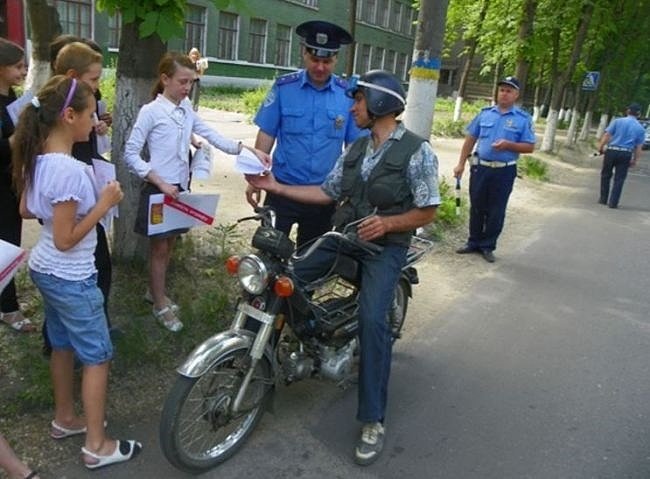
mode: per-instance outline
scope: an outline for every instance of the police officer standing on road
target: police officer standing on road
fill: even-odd
[[[466,245],[455,251],[459,254],[480,252],[485,260],[491,263],[495,261],[493,252],[496,247],[497,239],[503,228],[507,203],[512,190],[517,171],[516,163],[520,153],[530,153],[534,150],[535,138],[531,118],[529,114],[515,106],[519,93],[519,82],[515,77],[509,76],[499,81],[496,105],[483,108],[466,129],[467,135],[461,150],[459,162],[453,171],[456,178],[460,178],[464,172],[465,164],[478,140],[477,150],[471,155],[470,202],[469,236]]]
[[[346,30],[334,24],[323,21],[311,21],[300,24],[295,31],[302,38],[304,69],[277,78],[254,119],[255,124],[259,127],[255,147],[269,153],[275,143],[272,171],[278,182],[290,185],[320,185],[342,152],[344,144],[350,144],[363,133],[354,123],[349,110],[353,101],[345,95],[346,81],[332,73],[336,64],[340,46],[351,43],[353,38]],[[264,204],[274,206],[277,214],[277,228],[288,234],[293,224],[298,223],[297,244],[301,245],[331,229],[331,220],[333,205],[309,205],[267,193]],[[249,186],[246,192],[247,200],[252,206],[256,206],[259,200],[260,190]]]
[[[611,208],[617,208],[629,167],[635,166],[637,158],[640,156],[645,136],[645,130],[638,121],[637,117],[640,113],[640,104],[633,103],[627,107],[627,117],[615,119],[606,129],[599,143],[599,151],[604,157],[601,173],[601,182],[599,203],[606,204]],[[610,196],[610,183],[614,172],[614,180]]]

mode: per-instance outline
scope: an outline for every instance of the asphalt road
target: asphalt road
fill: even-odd
[[[201,478],[438,478],[463,479],[650,478],[650,274],[650,171],[647,152],[640,167],[629,176],[618,211],[596,204],[594,190],[577,188],[562,205],[536,225],[534,233],[525,241],[497,251],[497,263],[487,266],[479,256],[465,257],[461,261],[476,262],[482,271],[443,312],[436,307],[436,291],[448,278],[432,277],[433,266],[424,262],[421,267],[425,279],[410,307],[406,334],[395,347],[391,381],[385,453],[374,465],[361,469],[351,462],[359,425],[353,420],[356,403],[356,387],[341,391],[329,382],[307,381],[278,389],[273,414],[266,415],[248,442],[234,458]],[[77,462],[55,472],[55,477],[76,478],[189,477],[168,465],[158,447],[157,415],[153,414],[150,421],[134,426],[123,426],[146,443],[142,455],[130,463],[87,474]],[[587,170],[587,183],[597,184],[597,169]]]

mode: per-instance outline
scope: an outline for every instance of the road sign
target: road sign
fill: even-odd
[[[600,72],[596,71],[586,72],[582,85],[582,90],[587,91],[594,91],[597,89],[598,85]]]

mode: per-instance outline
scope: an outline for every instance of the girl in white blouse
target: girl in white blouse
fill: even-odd
[[[130,170],[145,181],[141,191],[134,231],[150,238],[150,253],[149,292],[153,307],[153,315],[164,326],[175,333],[184,327],[177,315],[178,307],[166,295],[166,273],[176,239],[185,229],[150,235],[148,231],[149,218],[157,213],[149,211],[149,196],[161,193],[176,199],[181,192],[188,189],[190,177],[189,158],[189,149],[192,133],[198,134],[215,147],[227,153],[235,155],[241,152],[242,148],[248,148],[266,165],[270,167],[271,161],[269,155],[261,151],[245,146],[240,142],[224,137],[204,123],[193,110],[191,102],[187,98],[196,75],[194,62],[187,56],[176,52],[167,52],[159,64],[159,79],[154,88],[154,100],[142,107],[125,147],[124,159]],[[149,161],[144,161],[140,155],[146,143],[149,153]]]
[[[48,337],[52,345],[51,368],[55,408],[50,434],[54,440],[85,433],[82,455],[85,467],[92,469],[128,460],[140,451],[142,445],[134,440],[122,441],[110,439],[105,434],[105,406],[109,366],[113,351],[104,314],[102,293],[97,286],[97,273],[94,263],[94,252],[97,239],[95,225],[123,196],[119,183],[114,181],[107,184],[97,199],[89,166],[70,156],[74,142],[86,141],[93,126],[95,101],[91,88],[84,83],[64,76],[53,76],[21,114],[12,142],[14,182],[22,193],[20,208],[22,217],[40,218],[43,224],[38,242],[31,252],[28,264],[31,277],[42,295]],[[82,400],[85,418],[76,414],[73,397],[73,371],[75,354],[83,365]]]

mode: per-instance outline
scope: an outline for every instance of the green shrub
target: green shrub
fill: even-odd
[[[443,175],[439,182],[439,190],[441,202],[437,209],[435,221],[427,228],[427,232],[433,237],[440,240],[444,235],[445,231],[453,230],[464,224],[467,216],[468,207],[466,201],[462,201],[460,209],[457,215],[456,206],[455,178],[451,184]]]
[[[549,181],[548,170],[548,166],[544,161],[529,155],[524,155],[517,161],[517,170],[519,175],[542,181]]]
[[[465,135],[465,130],[466,122],[462,120],[456,121],[449,119],[435,119],[432,128],[432,135],[440,137],[463,138]]]
[[[244,92],[242,98],[244,105],[244,112],[252,117],[258,110],[265,98],[269,90],[269,87],[260,87],[256,89]]]

